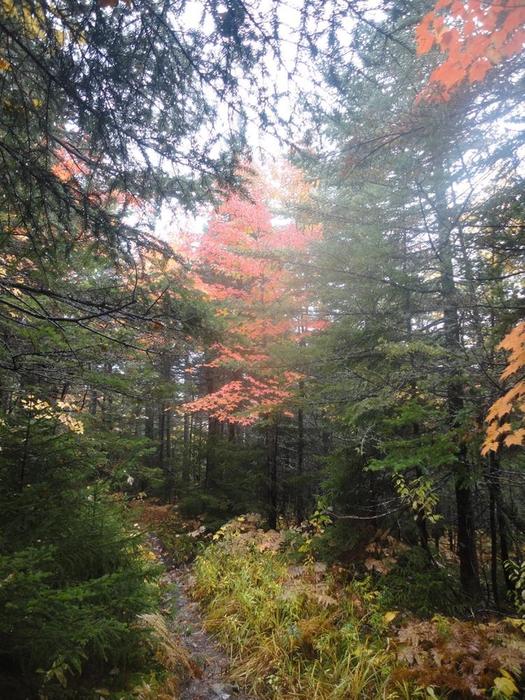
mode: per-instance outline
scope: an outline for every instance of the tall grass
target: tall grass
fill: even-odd
[[[316,570],[314,566],[290,567],[283,556],[233,534],[209,547],[195,562],[195,596],[204,604],[207,627],[227,649],[232,659],[232,678],[257,697],[270,699],[337,700],[388,700],[426,697],[424,690],[398,684],[391,677],[396,664],[388,636],[388,622],[376,603],[376,595],[366,584],[333,588]]]

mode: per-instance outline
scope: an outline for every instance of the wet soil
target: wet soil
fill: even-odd
[[[159,539],[151,534],[150,539],[152,549],[167,568],[164,577],[167,592],[164,601],[165,610],[171,618],[174,633],[179,636],[198,670],[188,683],[181,693],[180,700],[256,700],[244,694],[228,680],[229,659],[204,628],[204,622],[197,603],[191,600],[190,592],[192,584],[191,567],[184,566],[176,567],[172,565]]]

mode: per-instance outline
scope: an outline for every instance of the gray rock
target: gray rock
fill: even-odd
[[[227,684],[218,683],[211,684],[211,688],[220,700],[228,700],[231,696],[231,686],[225,685]]]

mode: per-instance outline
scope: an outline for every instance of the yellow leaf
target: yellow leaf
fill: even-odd
[[[510,624],[514,627],[520,629],[525,632],[525,620],[521,618],[513,618],[507,617],[503,619],[508,623]]]
[[[521,322],[516,325],[503,339],[497,348],[512,351],[519,347],[522,342],[523,344],[525,337],[525,322]]]
[[[504,441],[505,446],[509,447],[514,445],[518,446],[522,445],[525,439],[525,428],[520,428],[506,437]]]
[[[2,8],[6,15],[9,15],[14,14],[15,10],[15,4],[14,0],[4,0],[1,4]]]
[[[487,456],[488,453],[492,451],[497,453],[499,446],[499,445],[498,441],[490,440],[485,441],[485,442],[481,451],[482,456]]]
[[[387,624],[391,623],[398,615],[400,611],[389,611],[384,614],[383,619],[386,624]]]
[[[1,57],[0,58],[0,71],[6,71],[10,69],[11,65],[7,60]]]
[[[24,28],[26,29],[28,33],[31,37],[40,38],[45,35],[38,20],[37,15],[32,13],[30,9],[24,7],[22,11],[23,15]]]
[[[500,378],[503,380],[511,376],[517,372],[522,369],[525,364],[525,349],[518,352],[513,353],[509,362],[506,369],[501,373]]]
[[[55,37],[56,41],[59,46],[64,46],[66,37],[66,34],[64,30],[55,30]]]
[[[494,681],[494,687],[501,693],[506,697],[510,698],[519,691],[512,678],[508,672],[502,670],[502,676],[497,677]]]

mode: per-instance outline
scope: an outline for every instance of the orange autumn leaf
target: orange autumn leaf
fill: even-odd
[[[435,36],[430,28],[431,24],[431,15],[426,15],[416,28],[416,44],[417,52],[419,55],[428,53],[434,44]]]
[[[487,58],[480,58],[473,62],[470,66],[468,73],[469,80],[472,82],[479,81],[483,80],[490,69],[491,65]]]
[[[193,250],[193,266],[196,286],[209,300],[222,324],[223,339],[211,348],[211,356],[202,364],[211,379],[203,390],[203,395],[185,404],[184,410],[189,413],[203,412],[220,421],[243,426],[251,425],[270,412],[290,413],[288,409],[302,375],[275,367],[274,351],[283,343],[291,344],[324,327],[320,320],[312,317],[310,299],[286,261],[307,254],[310,244],[319,239],[321,233],[318,227],[298,227],[290,223],[276,224],[267,202],[276,198],[279,189],[266,183],[262,177],[251,175],[247,183],[250,200],[234,193],[213,212],[206,230]],[[284,167],[282,174],[297,193],[297,175]]]
[[[504,441],[505,446],[509,447],[512,446],[518,446],[522,445],[525,440],[525,428],[521,428],[506,437]]]
[[[431,74],[427,86],[418,97],[428,99],[448,100],[460,84],[465,82],[470,83],[482,81],[493,67],[522,51],[525,45],[525,5],[504,0],[497,3],[481,3],[477,0],[469,0],[465,2],[438,0],[433,9],[424,16],[416,27],[416,48],[418,55],[426,54],[435,46],[443,56],[439,64]]]
[[[508,421],[500,425],[500,421],[507,416],[511,416],[511,421],[524,423],[525,405],[521,398],[525,395],[525,380],[520,378],[505,394],[494,402],[487,414],[486,419],[487,424],[486,437],[481,453],[485,455],[492,451],[496,452],[503,443],[506,447],[522,445],[525,434],[525,428],[518,425],[514,426]],[[510,352],[505,370],[501,373],[501,379],[505,380],[525,370],[525,322],[520,322],[506,335],[497,348]],[[502,441],[503,435],[507,436]]]

